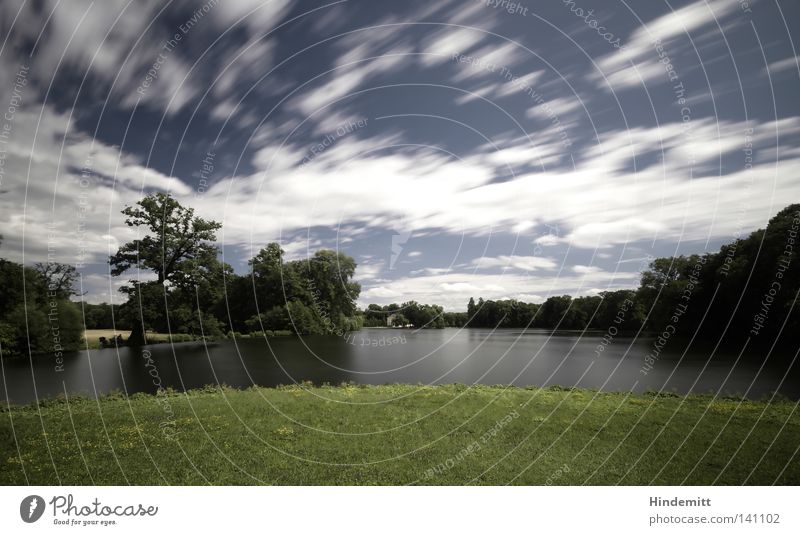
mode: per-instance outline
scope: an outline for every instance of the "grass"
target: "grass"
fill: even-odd
[[[219,388],[157,395],[111,396],[96,400],[80,398],[42,402],[40,406],[13,407],[0,413],[0,485],[98,484],[422,484],[696,484],[800,484],[800,419],[791,401],[758,402],[695,396],[641,396],[576,390],[449,385],[443,386],[408,385],[315,387],[302,385],[275,389],[257,388],[242,390]]]
[[[100,349],[99,337],[105,337],[111,344],[116,336],[121,335],[125,341],[131,334],[131,330],[97,329],[86,329],[84,332],[84,337],[90,349]],[[156,333],[148,330],[147,335],[148,344],[166,343],[171,341],[175,343],[191,341],[195,338],[190,335],[177,333],[170,335],[166,333]]]
[[[84,334],[85,338],[90,339],[96,339],[100,337],[104,337],[108,339],[116,337],[118,335],[122,335],[126,339],[131,334],[130,330],[99,329],[98,329],[85,329]]]
[[[104,337],[111,343],[117,335],[121,335],[125,341],[131,334],[131,330],[97,329],[86,329],[84,332],[84,337],[90,349],[101,349],[99,338]],[[174,343],[193,341],[199,339],[189,334],[175,333],[171,335],[167,333],[159,333],[148,331],[147,336],[148,345],[153,344],[173,342]],[[280,336],[291,336],[295,334],[288,330],[268,330],[250,334],[232,333],[236,338],[258,338]]]

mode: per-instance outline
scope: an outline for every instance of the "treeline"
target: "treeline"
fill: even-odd
[[[621,290],[614,292],[603,292],[597,296],[574,298],[567,295],[551,297],[542,304],[528,303],[516,300],[496,300],[470,299],[467,308],[467,312],[444,312],[442,307],[437,305],[421,305],[414,301],[383,306],[371,304],[363,311],[365,327],[397,327],[412,326],[416,328],[471,327],[510,328],[549,328],[568,329],[603,328],[613,324],[622,330],[633,330],[641,326],[643,316],[641,308],[634,301],[636,292],[632,290]]]
[[[650,330],[669,335],[698,335],[698,339],[724,339],[739,343],[748,338],[754,343],[786,343],[800,341],[800,318],[796,305],[800,283],[800,254],[797,241],[800,228],[800,203],[785,208],[770,220],[766,228],[753,232],[747,237],[722,246],[718,253],[655,259],[643,274],[637,296],[645,310],[650,311],[648,326]]]
[[[655,333],[662,338],[696,336],[700,340],[720,340],[738,343],[749,337],[753,343],[778,341],[785,343],[800,340],[800,318],[796,305],[800,283],[800,259],[797,240],[800,229],[800,203],[786,207],[770,220],[766,228],[753,232],[747,237],[725,245],[716,253],[654,259],[643,273],[638,289],[604,292],[596,296],[573,298],[567,295],[552,297],[541,304],[523,303],[515,300],[487,301],[470,299],[465,326],[496,327],[531,327],[574,329],[606,329],[613,327],[621,331],[643,331]]]
[[[112,305],[105,303],[97,304],[83,303],[83,310],[85,325],[85,329],[108,329],[115,328],[119,330],[129,330],[131,327],[129,322],[124,319],[120,313],[120,309],[121,305],[117,304]]]
[[[146,330],[215,338],[238,333],[259,333],[338,334],[360,328],[361,322],[355,303],[360,293],[360,285],[352,280],[357,265],[351,257],[331,250],[320,250],[308,259],[288,262],[284,260],[284,252],[277,243],[269,243],[249,261],[250,274],[236,275],[231,266],[218,260],[219,249],[213,243],[222,224],[195,216],[192,208],[184,207],[167,194],[155,193],[124,210],[127,225],[149,231],[146,236],[123,245],[110,259],[111,275],[120,275],[132,269],[153,272],[157,280],[146,282],[132,281],[121,289],[129,298],[120,308],[121,318],[133,327],[129,343],[144,344]]]
[[[249,273],[237,276],[230,265],[220,261],[215,234],[222,224],[195,216],[193,209],[181,205],[168,194],[156,193],[123,210],[126,225],[138,228],[142,237],[121,246],[109,259],[112,275],[119,276],[129,271],[152,272],[153,281],[132,280],[121,289],[128,301],[120,305],[83,305],[86,328],[131,328],[130,344],[145,344],[147,331],[183,334],[193,337],[223,337],[238,333],[342,334],[366,326],[432,328],[455,327],[530,327],[654,332],[663,338],[698,334],[700,339],[771,341],[778,337],[784,342],[800,340],[800,321],[795,305],[800,285],[800,263],[796,242],[800,224],[800,204],[790,205],[771,219],[767,227],[724,246],[716,253],[655,259],[642,274],[639,289],[614,291],[586,297],[554,296],[539,304],[510,300],[469,300],[466,313],[445,312],[441,306],[413,301],[383,306],[372,304],[362,311],[355,307],[361,288],[353,279],[357,263],[350,256],[324,249],[303,260],[286,261],[280,245],[270,242],[249,261]],[[76,274],[73,267],[51,262],[30,267],[0,259],[0,347],[5,355],[80,349],[84,323],[79,305],[71,301]]]
[[[109,259],[112,276],[119,276],[131,271],[152,273],[154,281],[131,280],[120,289],[128,298],[120,305],[81,305],[70,300],[77,274],[72,266],[51,262],[30,267],[0,259],[0,307],[3,311],[0,327],[0,348],[5,356],[81,349],[84,329],[131,329],[128,344],[139,345],[147,342],[146,332],[171,333],[196,338],[219,338],[241,334],[341,334],[362,327],[363,317],[355,305],[361,286],[352,280],[357,265],[350,256],[323,249],[305,260],[284,261],[284,252],[277,243],[269,243],[249,261],[250,273],[236,275],[231,266],[219,260],[219,249],[214,243],[220,223],[195,216],[193,209],[182,205],[168,194],[156,193],[123,210],[126,225],[139,229],[141,237],[123,245]]]
[[[467,317],[467,313],[444,312],[443,307],[438,305],[420,304],[415,301],[411,301],[400,304],[392,304],[383,306],[371,303],[363,312],[363,326],[368,327],[399,327],[412,326],[416,328],[432,328],[459,327],[465,324]]]
[[[573,298],[569,295],[555,296],[549,298],[542,304],[528,303],[515,300],[478,300],[470,299],[464,325],[472,327],[526,327],[573,330],[580,329],[606,329],[613,325],[619,330],[637,330],[642,326],[644,318],[643,306],[636,300],[636,290],[620,290],[600,293],[596,296]]]

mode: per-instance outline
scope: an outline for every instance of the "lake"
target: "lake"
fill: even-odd
[[[792,399],[800,399],[800,377],[790,355],[775,355],[759,370],[764,355],[745,355],[737,362],[737,353],[720,353],[709,359],[710,349],[684,350],[677,341],[667,345],[647,374],[642,373],[645,357],[653,349],[653,339],[617,337],[605,345],[601,333],[558,332],[512,329],[450,329],[434,330],[364,329],[345,338],[329,336],[287,337],[229,340],[205,345],[199,342],[154,345],[146,347],[93,350],[64,354],[63,370],[57,372],[53,355],[37,355],[31,359],[2,359],[2,398],[20,404],[64,394],[97,396],[111,391],[156,393],[158,384],[180,390],[220,384],[238,387],[271,386],[306,381],[335,384],[346,382],[374,384],[397,383],[450,383],[580,387],[611,391],[670,391],[682,394],[716,392],[756,399],[776,391]]]

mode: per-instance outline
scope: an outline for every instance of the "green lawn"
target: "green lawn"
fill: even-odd
[[[19,484],[481,484],[800,484],[800,419],[793,402],[762,403],[705,397],[633,396],[585,391],[493,387],[388,385],[377,387],[348,386],[311,388],[298,386],[275,389],[207,389],[186,394],[113,396],[99,400],[73,399],[4,410],[0,417],[0,484]]]

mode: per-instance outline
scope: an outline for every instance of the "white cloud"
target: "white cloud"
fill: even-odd
[[[216,77],[212,91],[215,95],[222,96],[228,95],[236,88],[236,84],[244,80],[252,80],[256,72],[258,77],[268,72],[274,61],[276,41],[265,39],[261,33],[252,41],[247,43],[225,55],[224,62],[220,67],[220,71]]]
[[[538,245],[552,245],[568,240],[573,246],[593,248],[658,237],[690,240],[729,237],[737,226],[756,229],[787,200],[800,197],[800,185],[793,178],[800,168],[798,160],[765,158],[750,170],[721,176],[689,177],[687,145],[681,125],[667,124],[658,129],[641,129],[604,136],[596,149],[589,149],[576,168],[519,174],[514,180],[492,182],[496,166],[480,154],[455,162],[437,157],[428,162],[413,151],[376,155],[375,150],[392,144],[395,139],[375,137],[365,140],[343,138],[312,163],[299,170],[293,165],[303,154],[294,147],[264,150],[257,157],[258,166],[272,171],[218,181],[203,197],[188,200],[203,214],[223,220],[225,243],[247,245],[251,238],[262,244],[279,235],[313,226],[336,228],[340,223],[358,223],[360,229],[381,228],[402,220],[412,229],[437,228],[450,232],[482,234],[503,224],[510,228],[525,221],[525,228],[557,221],[564,231],[557,236],[547,234],[535,239]],[[696,122],[693,142],[698,160],[713,162],[721,152],[731,153],[743,147],[745,127],[755,126],[753,140],[760,153],[768,152],[777,128],[782,136],[799,128],[798,119],[762,124]],[[628,163],[633,155],[663,150],[665,161],[632,173]],[[540,268],[541,264],[525,265],[525,259],[495,259],[493,267]],[[744,214],[734,216],[745,201],[751,206]],[[330,169],[336,169],[336,180],[330,180]],[[364,189],[365,177],[369,177],[371,187]],[[167,177],[160,177],[164,185],[171,183]],[[446,209],[442,209],[442,199],[447,199]],[[705,208],[716,205],[716,213]],[[512,150],[525,151],[521,145]]]
[[[556,245],[562,241],[557,235],[550,233],[549,234],[545,234],[534,239],[534,243],[543,246],[549,246]]]
[[[422,64],[428,67],[434,66],[451,61],[454,54],[465,54],[483,40],[486,34],[480,30],[469,28],[447,28],[426,39],[421,48],[424,55],[419,58]]]
[[[458,282],[456,283],[442,283],[440,286],[443,291],[449,293],[456,293],[463,294],[467,293],[480,292],[480,287],[469,283],[463,282]]]
[[[367,300],[375,298],[380,299],[394,298],[402,296],[403,292],[395,290],[382,286],[375,287],[369,288],[361,292],[361,300],[367,299]]]
[[[484,98],[492,102],[501,86],[499,83],[492,83],[481,87],[475,87],[464,90],[469,92],[467,93],[463,93],[456,97],[455,102],[460,105],[462,105],[474,100],[478,100]]]
[[[573,272],[581,274],[590,274],[599,273],[603,270],[597,266],[575,265],[571,268]]]
[[[676,44],[684,35],[732,14],[740,9],[738,3],[725,0],[698,0],[693,3],[663,15],[640,26],[623,42],[624,47],[603,56],[596,61],[598,71],[593,71],[589,76],[590,81],[608,90],[618,90],[660,80],[667,80],[667,74],[653,43],[660,40],[664,47],[666,55],[674,61],[684,44]]]
[[[380,273],[384,270],[385,266],[383,262],[375,263],[368,263],[362,262],[357,265],[355,279],[359,281],[370,281],[375,280]]]
[[[416,56],[409,55],[415,51],[412,43],[408,42],[404,32],[408,28],[391,18],[384,18],[373,25],[359,29],[325,45],[332,48],[339,54],[329,73],[319,73],[318,78],[309,80],[287,103],[287,107],[308,116],[361,88],[368,82],[386,73],[396,72],[404,65],[415,61]],[[336,111],[328,107],[324,113],[314,117],[313,120],[318,121]],[[312,54],[317,51],[312,49],[305,54]]]
[[[270,0],[266,2],[262,0],[225,0],[219,2],[211,12],[214,18],[222,28],[226,28],[240,20],[241,24],[245,25],[252,34],[263,34],[274,28],[288,12],[294,2],[290,0]]]
[[[409,62],[411,47],[401,46],[387,50],[381,53],[364,48],[363,52],[370,52],[369,56],[375,59],[364,59],[360,48],[348,57],[351,61],[339,65],[331,72],[320,77],[324,82],[320,85],[317,79],[310,85],[311,89],[305,89],[296,96],[292,98],[288,105],[290,109],[295,109],[306,115],[310,115],[354,92],[368,81],[384,73],[395,71],[404,63]]]
[[[3,162],[2,191],[0,195],[0,225],[3,229],[2,257],[29,262],[46,260],[48,244],[55,250],[56,261],[71,263],[104,262],[107,255],[114,252],[119,243],[135,236],[132,230],[124,225],[119,211],[127,204],[131,204],[141,198],[141,191],[159,190],[170,191],[183,198],[190,196],[192,191],[188,185],[175,177],[170,177],[144,166],[141,162],[111,146],[90,139],[67,123],[67,115],[55,112],[46,106],[39,121],[39,112],[23,108],[16,112],[12,139]],[[35,138],[34,157],[30,157]],[[23,253],[22,235],[26,241]]]
[[[558,117],[562,118],[577,110],[581,110],[583,105],[578,97],[561,97],[556,99],[548,100],[543,104],[533,106],[527,110],[526,115],[533,118],[548,119],[554,114]]]
[[[769,64],[763,71],[763,74],[766,74],[768,70],[770,75],[775,75],[787,71],[791,70],[796,72],[798,69],[798,57],[790,57]]]
[[[775,162],[774,148],[776,129],[781,139],[800,133],[800,117],[762,124],[695,121],[692,142],[687,144],[681,125],[666,124],[657,129],[639,129],[602,136],[599,147],[588,150],[575,168],[523,173],[511,180],[493,181],[497,167],[481,153],[458,160],[405,150],[377,154],[374,150],[393,144],[397,138],[376,136],[368,139],[343,138],[303,169],[296,167],[306,147],[288,146],[279,151],[270,145],[256,154],[255,162],[264,172],[222,179],[196,199],[190,184],[154,171],[117,149],[91,140],[66,124],[66,117],[46,109],[37,135],[36,156],[27,181],[28,159],[36,121],[29,111],[20,111],[6,162],[0,219],[6,237],[3,249],[18,251],[24,225],[27,260],[42,260],[47,246],[47,222],[54,220],[64,256],[75,257],[77,220],[76,207],[82,193],[88,195],[91,213],[85,246],[98,261],[131,235],[118,210],[140,198],[141,189],[169,190],[204,216],[223,221],[220,242],[248,249],[311,226],[336,228],[348,224],[348,235],[401,222],[411,230],[440,229],[445,232],[484,235],[499,227],[529,230],[556,221],[561,230],[556,237],[550,233],[536,238],[537,245],[552,245],[565,241],[575,247],[600,248],[642,239],[697,240],[729,238],[742,229],[758,228],[783,205],[800,197],[800,155]],[[695,147],[697,160],[715,162],[720,153],[733,154],[743,148],[745,128],[754,127],[753,144],[759,157],[751,170],[722,175],[690,176],[687,145]],[[482,260],[478,265],[485,268],[531,270],[552,268],[552,258],[498,256]],[[632,173],[627,163],[632,155],[664,150],[664,161]],[[91,188],[80,189],[80,169],[92,151]],[[523,153],[523,144],[504,149]],[[29,201],[22,212],[26,186]],[[368,176],[370,188],[363,187]]]
[[[401,302],[414,299],[419,302],[440,304],[450,311],[465,310],[469,297],[489,299],[516,299],[528,302],[542,302],[549,296],[567,294],[575,296],[588,295],[592,289],[606,290],[635,286],[638,282],[639,272],[613,272],[597,271],[589,273],[556,277],[550,276],[535,277],[518,274],[479,274],[454,272],[423,277],[401,278],[374,288],[366,288],[359,300],[360,305],[365,306],[370,303],[387,304],[391,302]]]
[[[524,271],[535,271],[543,269],[553,269],[557,267],[556,259],[534,256],[508,256],[502,255],[497,257],[484,257],[473,260],[472,266],[479,269],[494,268],[514,269]]]

